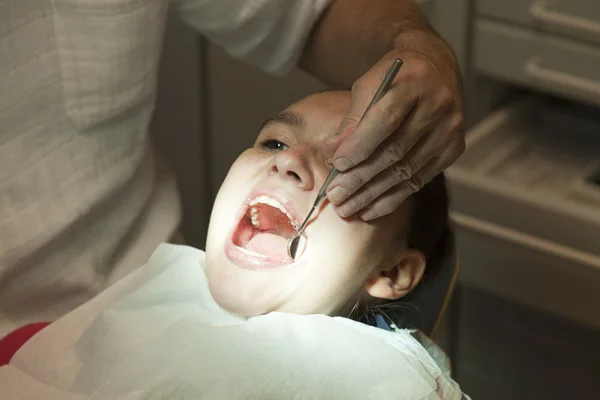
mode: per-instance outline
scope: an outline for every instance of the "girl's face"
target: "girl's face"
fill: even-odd
[[[327,92],[305,98],[265,123],[253,148],[246,150],[231,167],[214,203],[208,234],[206,270],[211,294],[223,308],[240,315],[258,315],[276,311],[304,314],[336,314],[347,311],[364,291],[364,284],[398,261],[399,240],[407,210],[404,205],[387,217],[366,224],[357,217],[341,219],[326,199],[304,230],[307,238],[295,261],[287,256],[287,241],[296,232],[292,225],[301,223],[312,205],[320,188],[331,168],[323,149],[327,140],[333,137],[349,106],[350,94],[345,92]]]

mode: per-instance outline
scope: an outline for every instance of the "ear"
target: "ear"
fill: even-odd
[[[397,261],[390,266],[382,269],[365,283],[365,289],[370,296],[381,299],[395,300],[405,296],[412,291],[417,284],[421,281],[426,267],[426,260],[424,254],[417,250],[409,250],[401,253],[398,257]]]

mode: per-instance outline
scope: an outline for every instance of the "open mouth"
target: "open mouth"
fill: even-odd
[[[287,250],[288,240],[295,235],[297,222],[287,210],[281,202],[269,196],[261,195],[249,201],[245,212],[239,222],[232,236],[232,242],[240,251],[251,257],[258,257],[266,260],[288,263],[293,261],[289,256]]]

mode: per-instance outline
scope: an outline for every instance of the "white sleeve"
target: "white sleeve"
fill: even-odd
[[[296,65],[311,30],[331,0],[176,0],[174,4],[182,18],[194,28],[214,43],[222,47],[231,55],[258,67],[267,72],[279,75],[286,73]]]

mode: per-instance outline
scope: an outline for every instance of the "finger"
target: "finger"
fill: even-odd
[[[440,173],[450,166],[456,158],[456,154],[462,153],[461,148],[460,140],[458,144],[454,145],[450,151],[439,157],[435,157],[432,159],[410,179],[394,187],[376,199],[367,207],[361,211],[360,216],[364,221],[369,221],[391,213],[397,209],[409,196],[418,191]]]
[[[358,126],[361,116],[356,121],[356,125],[352,125],[352,129],[348,129],[348,122],[344,131],[347,136],[341,143],[334,155],[334,167],[343,172],[364,161],[374,152],[377,147],[399,127],[413,108],[416,102],[416,96],[409,90],[400,88],[395,81],[385,95],[366,113],[362,122]],[[363,104],[369,98],[360,91],[355,97],[361,98],[360,103]],[[354,95],[350,109],[354,108]],[[353,111],[354,119],[357,111]],[[361,110],[364,112],[366,106]]]
[[[322,151],[324,156],[329,159],[333,160],[334,155],[338,148],[341,143],[346,139],[350,132],[346,131],[323,141],[322,144]]]
[[[342,203],[384,170],[397,166],[399,161],[408,159],[409,163],[402,168],[396,168],[400,178],[407,179],[426,162],[433,156],[432,151],[424,151],[416,144],[424,141],[421,136],[425,134],[416,128],[412,121],[414,117],[409,116],[404,125],[393,135],[381,144],[374,154],[358,165],[345,173],[339,175],[329,184],[328,196],[329,200],[336,205]],[[418,154],[423,154],[418,161],[414,159]],[[439,122],[432,119],[431,125]],[[414,153],[416,148],[416,156]]]
[[[374,66],[372,70],[379,70],[379,73],[372,73],[367,76],[363,76],[353,84],[351,91],[351,100],[349,108],[346,115],[343,119],[339,126],[335,136],[330,141],[330,143],[341,143],[340,137],[346,138],[351,133],[355,130],[361,120],[377,90],[377,86],[366,83],[370,80],[371,76],[378,76],[384,73],[380,63]],[[379,79],[383,80],[383,74]]]
[[[364,75],[353,83],[351,90],[351,102],[347,114],[338,128],[337,135],[351,132],[357,127],[373,98],[378,90],[380,85],[388,71],[390,65],[395,56],[386,55],[377,63]]]
[[[340,171],[344,171],[362,162],[370,156],[379,145],[397,129],[411,110],[418,104],[412,123],[417,131],[423,132],[431,123],[434,116],[447,113],[455,107],[456,101],[449,88],[441,83],[437,74],[427,63],[413,62],[404,69],[400,71],[388,93],[367,113],[364,120],[354,131],[350,132],[347,139],[343,141],[334,156],[334,164]],[[395,161],[402,159],[406,151],[411,148],[399,141],[399,148],[404,151],[397,156]]]
[[[442,140],[447,140],[447,136],[441,133],[445,129],[442,127],[437,127],[434,133],[424,138],[415,145],[403,160],[399,161],[382,171],[359,190],[348,197],[337,209],[339,215],[343,217],[347,217],[361,210],[390,189],[410,179],[436,156],[439,156],[438,148],[445,148],[449,147],[447,143],[437,144]],[[331,198],[339,193],[334,190],[333,189]],[[346,174],[350,175],[354,173],[355,168]],[[357,169],[361,168],[362,164],[356,168]]]
[[[357,191],[348,197],[337,209],[338,214],[343,217],[347,217],[352,215],[361,210],[392,188],[411,178],[413,174],[420,170],[434,157],[433,153],[424,151],[424,147],[428,147],[424,140],[410,151],[404,160],[397,162],[380,173]],[[332,198],[339,192],[332,191]],[[354,169],[348,172],[348,174],[354,174]],[[357,169],[363,165],[361,164]]]
[[[361,211],[360,218],[364,221],[370,221],[389,214],[397,210],[400,206],[411,194],[415,193],[423,187],[428,182],[434,178],[440,172],[434,172],[439,170],[442,164],[439,158],[434,158],[420,171],[411,178],[399,185],[395,186],[380,196],[367,207]]]
[[[428,135],[419,130],[431,128],[422,128],[419,122],[416,127],[411,121],[406,121],[409,127],[400,129],[397,133],[382,144],[372,156],[351,170],[339,175],[329,184],[328,197],[333,204],[338,205],[344,202],[351,197],[355,197],[354,201],[344,206],[343,212],[353,214],[392,186],[410,178],[414,173],[420,169],[432,158],[447,150],[451,139],[456,136],[463,137],[462,114],[454,113],[449,117],[442,115],[431,118],[431,124],[437,124]],[[386,181],[387,185],[378,185],[372,190],[365,191],[358,197],[354,194],[376,176],[386,169],[390,171],[389,177]],[[399,146],[396,140],[402,140],[403,145],[410,146],[409,151],[398,150]],[[400,157],[399,152],[404,153],[404,157]],[[438,120],[445,117],[443,121]]]

